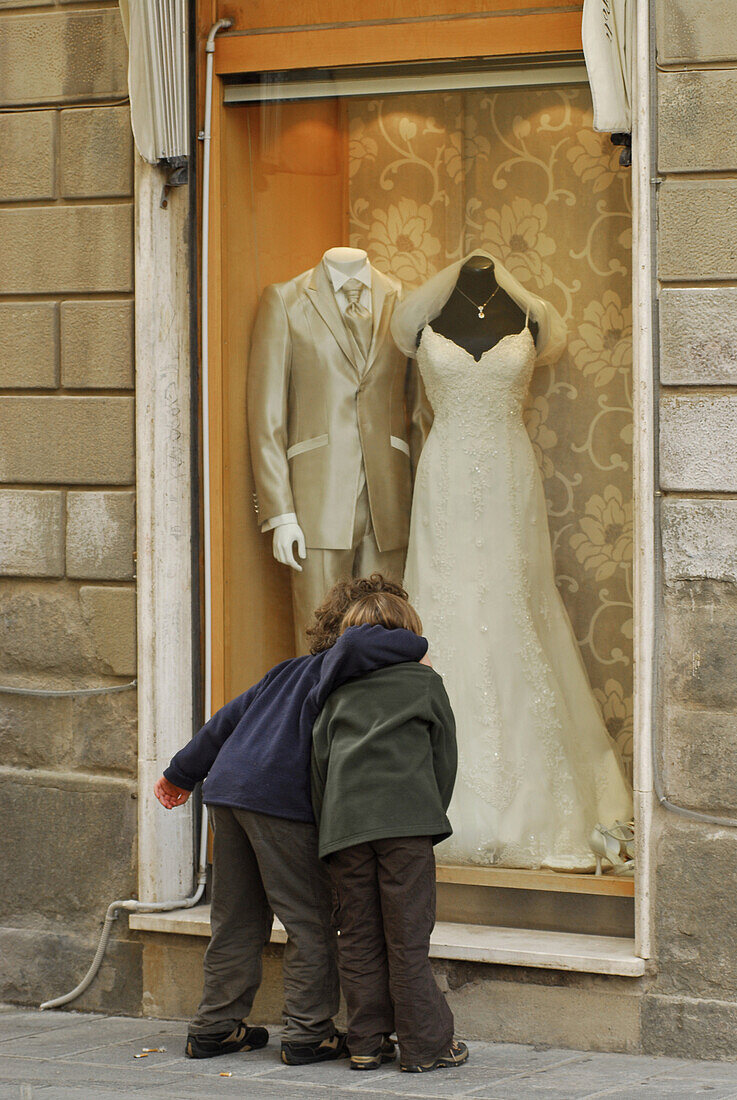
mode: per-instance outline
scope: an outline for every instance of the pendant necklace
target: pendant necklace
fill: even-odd
[[[490,296],[481,304],[478,303],[471,299],[457,284],[455,289],[473,305],[478,311],[478,319],[485,319],[485,308],[492,299],[501,288],[498,284]]]

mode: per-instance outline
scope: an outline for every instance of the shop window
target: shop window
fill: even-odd
[[[327,249],[342,245],[365,251],[373,268],[399,282],[405,296],[470,253],[483,252],[502,264],[526,294],[550,304],[566,325],[563,353],[535,367],[523,415],[542,487],[556,582],[593,697],[631,784],[633,723],[632,619],[632,344],[630,176],[607,136],[593,131],[591,98],[582,69],[569,67],[558,74],[516,71],[499,82],[486,73],[477,86],[458,69],[415,86],[407,78],[391,92],[376,87],[364,95],[356,78],[345,95],[330,94],[329,74],[286,90],[277,78],[226,89],[226,105],[218,115],[219,168],[213,199],[217,209],[216,302],[220,320],[213,333],[215,602],[215,706],[294,651],[290,571],[272,558],[272,534],[261,534],[252,504],[255,490],[249,453],[247,396],[250,342],[263,290],[317,266]],[[592,864],[555,871],[531,857],[505,858],[497,868],[493,851],[445,858],[439,850],[440,917],[468,922],[632,936],[632,878],[591,874]],[[477,760],[466,761],[466,774],[494,767],[494,749],[480,740]],[[487,585],[510,585],[490,545]],[[446,492],[474,496],[473,471],[464,482],[446,486]],[[476,548],[468,585],[479,584],[479,564],[486,549]],[[303,451],[313,461],[321,446],[319,433]],[[479,682],[476,712],[482,714],[488,701]],[[392,434],[408,449],[409,426]],[[549,742],[543,751],[565,755],[566,746]],[[498,357],[472,369],[501,369]],[[484,646],[482,632],[467,644]],[[520,568],[531,565],[524,546]],[[441,673],[446,654],[436,653]],[[469,326],[478,318],[469,306]]]

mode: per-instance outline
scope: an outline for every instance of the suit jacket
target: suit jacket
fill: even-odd
[[[363,460],[374,533],[380,551],[402,549],[408,541],[413,471],[432,418],[414,361],[409,360],[396,348],[390,333],[390,320],[401,288],[396,282],[372,268],[373,335],[365,365],[358,361],[323,262],[290,281],[266,287],[261,300],[252,337],[248,382],[248,421],[255,486],[254,502],[260,523],[294,511],[304,532],[308,548],[351,549],[361,464]]]

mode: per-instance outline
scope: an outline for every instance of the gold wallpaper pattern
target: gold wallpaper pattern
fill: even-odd
[[[619,166],[619,152],[604,135],[593,132],[590,93],[586,85],[422,94],[349,100],[350,244],[367,250],[373,264],[411,288],[477,247],[496,255],[522,284],[554,304],[568,325],[569,344],[558,364],[536,370],[527,413],[527,426],[544,480],[557,578],[602,713],[630,768],[632,756],[632,355],[630,171]]]

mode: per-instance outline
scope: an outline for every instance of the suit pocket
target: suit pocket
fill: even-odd
[[[287,449],[287,459],[290,460],[298,455],[326,446],[330,440],[326,433],[294,444]]]
[[[400,451],[409,457],[410,455],[410,449],[408,444],[402,439],[396,436],[392,435],[390,437],[390,442],[392,447]]]

